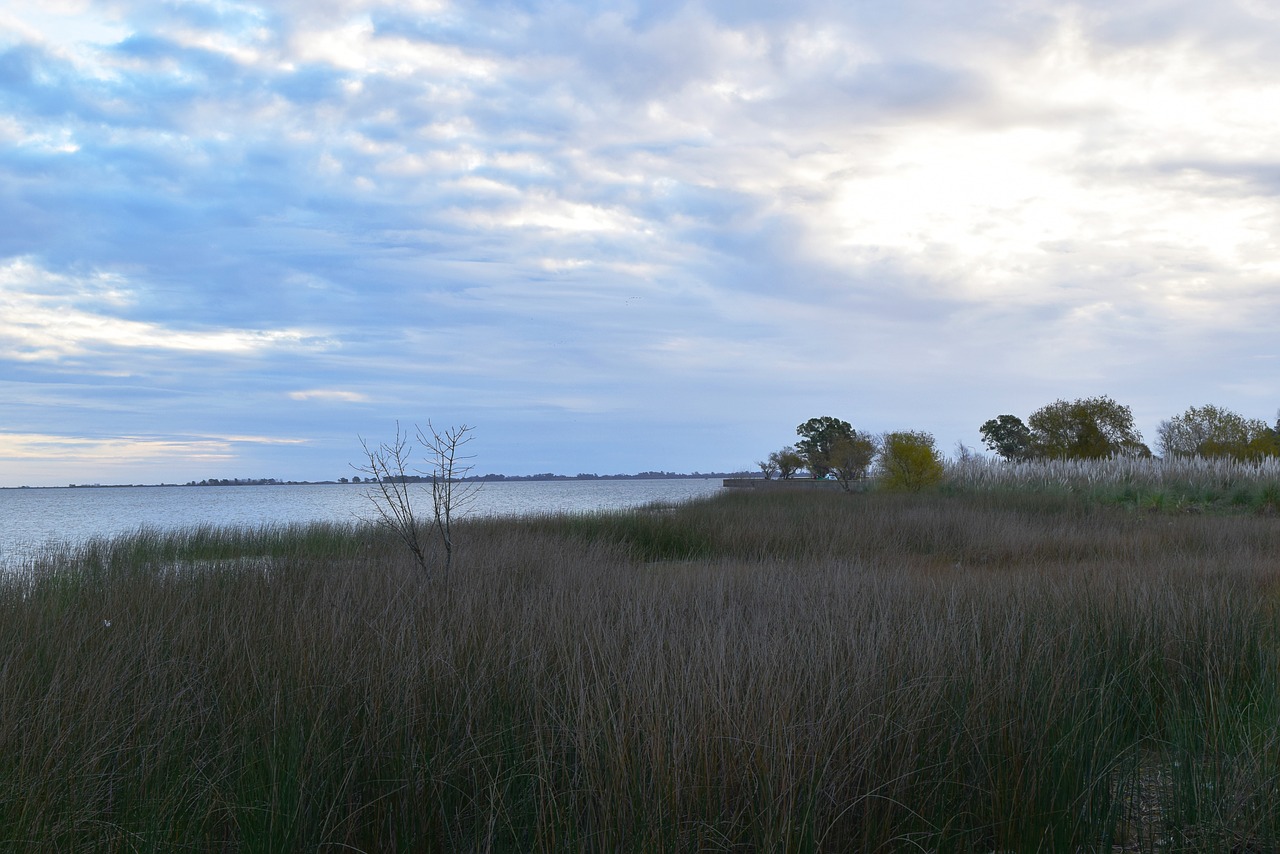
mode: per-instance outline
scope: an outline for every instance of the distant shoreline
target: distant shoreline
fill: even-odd
[[[700,472],[686,473],[664,472],[643,472],[634,474],[619,474],[603,475],[588,473],[569,475],[546,473],[530,475],[514,475],[492,474],[465,477],[459,480],[468,483],[624,480],[709,479],[758,479],[763,476],[758,472]],[[257,479],[213,479],[185,483],[129,484],[74,483],[63,486],[20,486],[0,487],[1,490],[60,489],[98,489],[239,486],[287,486],[310,485],[360,486],[376,482],[371,479],[353,480],[288,481],[271,478]],[[408,476],[402,480],[409,483],[430,483],[430,477]]]

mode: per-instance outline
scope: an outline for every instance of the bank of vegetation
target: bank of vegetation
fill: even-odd
[[[1101,504],[1077,489],[992,487],[993,467],[934,489],[897,492],[731,492],[690,504],[614,513],[459,521],[451,572],[428,575],[391,530],[354,526],[146,532],[51,552],[0,587],[0,850],[381,851],[1273,851],[1280,845],[1280,523],[1266,512],[1172,513]]]
[[[1104,502],[1184,509],[1266,507],[1276,505],[1276,482],[1280,472],[1280,415],[1274,426],[1215,405],[1194,406],[1159,424],[1156,437],[1157,457],[1144,442],[1129,408],[1104,395],[1070,401],[1058,400],[1033,412],[1026,421],[1009,413],[988,420],[979,427],[984,446],[996,456],[987,459],[958,443],[954,461],[947,461],[929,432],[901,430],[876,435],[856,429],[849,422],[830,416],[809,419],[796,427],[797,441],[767,455],[756,464],[766,480],[806,477],[838,481],[846,491],[865,490],[873,478],[878,489],[917,491],[942,485],[954,488],[1086,492]]]

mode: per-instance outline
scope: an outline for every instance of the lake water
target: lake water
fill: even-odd
[[[219,526],[252,526],[326,521],[343,522],[376,518],[366,484],[309,484],[260,486],[57,488],[0,489],[0,567],[18,565],[51,542],[80,542],[91,537],[128,533],[143,528],[173,529],[209,524]],[[497,481],[481,484],[465,516],[506,516],[545,513],[568,513],[630,508],[658,501],[684,501],[714,494],[723,487],[720,479]],[[429,487],[417,491],[430,511]]]

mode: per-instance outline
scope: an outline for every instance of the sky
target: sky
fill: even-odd
[[[830,414],[868,432],[928,430],[944,451],[981,446],[980,424],[1004,412],[1024,417],[1054,400],[1107,395],[1128,406],[1150,444],[1160,421],[1207,402],[1274,423],[1280,392],[1280,6],[1269,0],[863,0],[575,2],[412,0],[0,0],[0,486],[171,482],[234,477],[322,480],[352,475],[362,439],[376,443],[413,424],[472,425],[475,473],[741,471],[795,439],[799,422]]]

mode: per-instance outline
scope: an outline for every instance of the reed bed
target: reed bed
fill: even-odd
[[[1035,491],[1078,494],[1103,502],[1161,510],[1248,510],[1272,514],[1280,510],[1280,457],[1265,457],[1253,460],[1193,457],[1150,458],[1120,457],[1104,459],[1012,461],[972,456],[947,463],[946,481],[952,489],[963,490]]]
[[[427,582],[398,543],[372,527],[320,526],[243,531],[142,532],[53,554],[0,587],[0,850],[131,851],[1272,851],[1280,844],[1279,525],[1264,516],[1136,514],[1049,494],[861,495],[745,492],[696,503],[615,513],[473,521],[460,526],[452,573]]]

